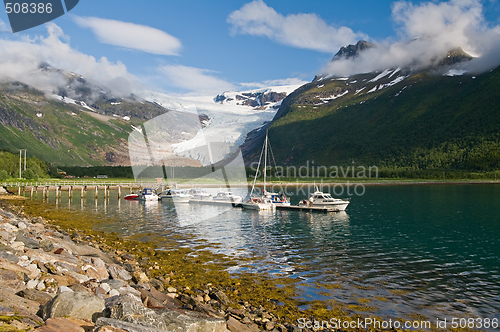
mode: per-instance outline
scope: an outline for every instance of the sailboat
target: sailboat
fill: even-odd
[[[267,192],[266,187],[266,176],[268,153],[268,146],[271,153],[269,141],[268,137],[268,133],[266,132],[265,142],[260,156],[257,170],[254,179],[251,192],[248,201],[241,204],[244,209],[257,210],[275,210],[276,206],[280,205],[289,206],[290,203],[285,196],[274,193]],[[264,155],[264,160],[263,177],[264,187],[261,196],[254,195],[255,186],[263,155]]]

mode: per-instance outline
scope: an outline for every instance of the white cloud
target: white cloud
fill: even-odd
[[[161,77],[168,80],[165,83],[173,87],[179,88],[190,91],[195,92],[200,95],[207,94],[219,93],[223,91],[232,90],[236,87],[232,84],[213,75],[217,72],[209,70],[179,65],[166,65],[158,68],[158,70],[163,76]]]
[[[262,82],[244,83],[240,83],[239,85],[244,88],[264,88],[274,86],[288,86],[303,85],[308,83],[310,82],[297,78],[285,78],[287,79],[267,80]]]
[[[38,37],[31,39],[14,36],[15,40],[0,39],[0,80],[11,79],[26,83],[49,93],[55,88],[61,85],[64,81],[61,75],[56,73],[39,74],[39,65],[46,62],[55,68],[74,72],[83,75],[85,79],[96,82],[110,89],[118,96],[126,96],[141,89],[141,85],[136,77],[128,72],[126,66],[120,62],[114,63],[109,61],[104,57],[98,60],[93,57],[74,50],[68,43],[63,41],[68,39],[60,28],[53,23],[46,24],[48,32],[47,37]]]
[[[158,29],[147,26],[131,23],[94,17],[77,17],[74,18],[75,23],[84,28],[90,28],[102,43],[143,51],[149,53],[163,55],[177,55],[182,46],[180,41],[176,38]]]
[[[8,31],[12,31],[3,20],[0,19],[0,31],[4,32]]]
[[[295,47],[315,50],[323,52],[334,52],[342,46],[355,42],[359,39],[366,38],[366,36],[355,32],[351,29],[347,27],[335,27],[328,24],[315,14],[305,14],[301,13],[285,16],[277,12],[272,8],[268,6],[261,0],[256,0],[246,4],[240,9],[235,11],[230,14],[227,20],[232,26],[232,32],[260,36],[264,36],[283,44]]]
[[[498,27],[489,28],[484,17],[481,2],[477,0],[452,0],[440,3],[428,2],[416,5],[410,2],[402,1],[395,2],[392,7],[392,16],[397,26],[397,32],[400,37],[399,41],[378,41],[376,48],[363,51],[358,58],[334,61],[328,64],[324,70],[325,73],[339,75],[347,75],[385,69],[398,66],[405,67],[420,68],[435,64],[446,56],[447,52],[459,47],[473,55],[479,57],[465,65],[472,71],[483,71],[500,65],[498,50],[500,46],[500,36]]]

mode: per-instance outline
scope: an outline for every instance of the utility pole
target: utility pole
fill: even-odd
[[[27,150],[25,149],[21,149],[20,152],[19,170],[19,179],[23,178],[22,177],[22,153],[24,150],[24,172],[26,169],[26,154]]]

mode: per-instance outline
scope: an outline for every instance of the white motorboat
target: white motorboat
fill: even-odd
[[[192,197],[189,202],[211,201],[213,199],[212,195],[201,189],[197,188],[192,188],[194,189],[190,189],[188,192]]]
[[[139,192],[138,199],[138,200],[143,201],[157,201],[159,200],[159,196],[157,194],[156,189],[146,188]]]
[[[241,203],[243,199],[241,196],[235,195],[231,192],[227,191],[223,191],[221,190],[217,195],[212,198],[212,201],[216,203],[224,203],[239,204]]]
[[[244,209],[253,210],[264,211],[266,210],[273,211],[276,209],[276,205],[269,198],[265,197],[260,198],[256,197],[252,197],[254,198],[250,198],[247,202],[241,203],[241,205]]]
[[[275,206],[290,206],[290,202],[289,200],[285,195],[276,193],[270,193],[266,191],[264,194],[267,199],[268,197]]]
[[[317,189],[310,197],[308,201],[304,200],[299,203],[299,206],[304,206],[321,207],[326,208],[337,209],[340,211],[345,211],[350,202],[349,200],[346,200],[332,197],[331,194],[322,192]]]
[[[175,203],[187,203],[193,196],[189,194],[186,190],[178,189],[168,189],[164,191],[163,191],[160,196],[162,200],[171,200]]]

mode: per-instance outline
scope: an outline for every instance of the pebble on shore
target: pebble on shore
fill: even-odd
[[[131,254],[119,252],[107,253],[81,240],[74,242],[67,232],[49,224],[42,217],[30,218],[21,213],[17,214],[4,202],[0,208],[0,317],[0,331],[24,331],[34,329],[44,332],[61,331],[127,331],[131,332],[162,331],[201,331],[221,332],[272,331],[276,332],[303,331],[292,325],[283,325],[270,313],[246,303],[233,304],[223,291],[209,285],[204,289],[185,293],[168,285],[168,280],[150,279]]]

